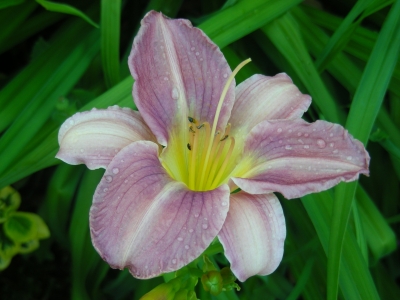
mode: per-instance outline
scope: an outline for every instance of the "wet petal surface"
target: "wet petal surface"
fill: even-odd
[[[307,109],[311,103],[311,96],[302,94],[299,90],[293,83],[289,76],[284,73],[280,73],[272,77],[256,74],[246,80],[237,86],[236,91],[236,99],[230,120],[232,127],[232,134],[235,136],[245,136],[256,125],[262,121],[276,119],[295,119],[300,118]]]
[[[144,140],[155,140],[154,136],[143,120],[139,113],[128,108],[120,108],[116,106],[105,109],[95,109],[85,112],[77,113],[65,121],[60,129],[58,138],[60,149],[56,157],[69,164],[85,164],[90,169],[106,168],[115,155],[124,147],[135,141]]]
[[[173,20],[166,17],[159,13],[152,11],[145,16],[140,30],[134,41],[129,61],[130,70],[136,81],[134,85],[133,93],[135,101],[143,117],[156,136],[159,143],[165,146],[169,140],[170,131],[179,128],[187,134],[188,126],[188,116],[199,122],[206,122],[213,123],[217,105],[225,83],[231,73],[230,69],[223,55],[219,49],[201,30],[194,28],[188,20],[179,19]],[[235,82],[231,84],[223,105],[218,123],[218,128],[223,129],[228,120],[234,101],[234,90]]]
[[[286,235],[286,228],[282,208],[278,200],[274,194],[251,195],[242,191],[231,195],[230,209],[224,225],[218,236],[225,249],[225,255],[231,264],[231,268],[236,277],[242,282],[254,275],[267,275],[273,272],[278,266],[282,259],[284,246],[284,242]]]
[[[122,149],[115,157],[107,169],[103,178],[97,188],[90,214],[90,225],[93,244],[103,259],[113,267],[121,269],[127,267],[136,278],[150,278],[165,272],[169,272],[179,269],[199,256],[217,235],[224,223],[229,206],[229,190],[226,184],[212,191],[206,192],[195,192],[188,190],[185,185],[170,178],[161,165],[158,158],[158,148],[156,144],[149,142],[135,142]]]
[[[253,194],[260,194],[274,192],[279,192],[289,199],[299,197],[311,193],[325,190],[342,181],[352,181],[358,179],[359,174],[368,174],[369,156],[360,142],[351,137],[345,129],[339,125],[323,121],[318,121],[314,123],[308,123],[302,120],[279,120],[275,121],[265,121],[256,126],[250,133],[246,143],[242,160],[234,172],[232,180],[243,190]]]

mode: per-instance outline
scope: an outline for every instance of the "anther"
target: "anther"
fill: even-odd
[[[190,132],[195,133],[195,131],[194,131],[192,126],[190,126],[189,129]]]
[[[223,142],[222,141],[226,140],[229,136],[230,135],[226,135],[219,141]]]
[[[196,124],[197,122],[194,118],[190,117],[188,117],[188,121],[191,123],[192,123]]]
[[[198,129],[202,129],[200,128],[204,127],[204,123],[196,127]]]
[[[187,146],[188,150],[191,150],[191,146],[190,143],[187,143]]]

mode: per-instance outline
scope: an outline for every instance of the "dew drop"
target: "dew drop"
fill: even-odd
[[[199,54],[199,52],[194,53],[196,54],[197,57]]]
[[[203,224],[202,227],[203,229],[207,229],[208,227],[208,225],[207,224]]]
[[[91,111],[96,111],[98,109],[96,108],[92,108]]]
[[[290,129],[288,131],[289,133],[293,133],[291,132],[294,130]]]
[[[308,137],[310,135],[306,133],[305,132],[304,137]]]
[[[191,51],[194,51],[195,49],[195,47],[191,47]]]
[[[302,144],[303,144],[305,143],[301,140],[303,139],[298,139],[298,142]]]
[[[226,74],[223,74],[223,77],[226,78],[228,77],[228,74],[224,73]]]
[[[80,152],[83,153],[84,151],[83,147],[82,149],[81,147]]]
[[[168,81],[168,77],[164,77],[164,80],[167,81]]]
[[[326,147],[326,142],[324,140],[320,139],[318,139],[317,142],[318,147],[322,149]]]
[[[119,173],[119,169],[117,168],[113,168],[112,172],[115,174],[118,174]]]
[[[333,133],[330,133],[330,137],[333,137]]]
[[[279,140],[280,145],[282,142],[282,140]]]
[[[194,216],[196,217],[194,218],[198,218],[199,216],[200,215],[196,213]]]
[[[177,100],[179,97],[179,92],[177,88],[175,87],[174,86],[171,93],[171,97],[175,100]]]
[[[75,124],[74,120],[70,119],[69,122],[70,125],[74,125]]]
[[[185,249],[187,250],[191,247],[189,245],[185,245]]]
[[[282,128],[278,128],[277,131],[279,133],[283,132],[282,131]]]
[[[335,154],[339,152],[336,148],[334,151],[333,149],[333,153],[335,153]]]
[[[183,238],[182,237],[178,237],[177,240],[179,241],[183,241]]]
[[[104,188],[103,191],[103,192],[107,192],[108,190],[108,188]]]
[[[297,135],[300,137],[302,135],[301,131],[300,133],[299,131]]]
[[[305,149],[309,149],[309,145],[304,145],[303,149],[304,148]]]
[[[226,206],[227,204],[226,200],[225,202],[224,200],[221,204],[222,206]]]
[[[348,156],[347,159],[349,161],[353,160],[352,159],[352,156]]]
[[[192,233],[194,230],[193,229],[189,229],[189,233]]]
[[[177,262],[176,258],[175,260],[174,258],[172,261],[173,264],[176,264]]]
[[[290,150],[293,148],[289,145],[286,145],[285,148],[286,150]]]
[[[112,182],[113,178],[111,175],[107,175],[106,174],[105,179],[107,182]]]
[[[330,143],[329,145],[330,147],[334,147],[334,143]]]
[[[125,180],[124,183],[127,183],[128,181],[129,180]]]

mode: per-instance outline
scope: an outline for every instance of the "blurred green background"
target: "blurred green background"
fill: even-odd
[[[141,19],[147,11],[154,9],[174,18],[185,18],[204,31],[222,50],[232,68],[250,56],[253,61],[236,76],[237,84],[255,73],[270,75],[287,72],[302,91],[312,96],[314,102],[304,118],[309,121],[322,119],[341,124],[366,145],[371,157],[370,177],[363,176],[359,183],[341,184],[332,190],[289,201],[281,198],[287,226],[284,260],[271,276],[256,276],[239,285],[242,290],[225,292],[213,297],[198,284],[196,289],[198,299],[400,299],[400,257],[399,252],[400,214],[400,66],[398,61],[400,50],[400,0],[342,0],[310,1],[288,0],[138,0],[66,1],[62,3],[39,0],[0,0],[0,189],[11,185],[22,195],[18,211],[36,213],[48,226],[50,236],[32,234],[33,223],[24,227],[32,239],[40,240],[40,247],[28,254],[17,254],[11,258],[7,249],[10,243],[3,233],[5,221],[0,221],[0,266],[9,264],[0,274],[0,294],[3,299],[137,299],[172,276],[166,276],[148,280],[136,280],[126,271],[113,270],[100,258],[91,245],[88,223],[88,215],[93,193],[104,171],[89,171],[83,166],[69,166],[54,158],[58,149],[57,132],[64,120],[76,112],[117,105],[136,109],[131,94],[133,81],[127,66],[127,58]],[[219,269],[229,265],[221,252],[209,258]],[[1,196],[0,213],[5,212],[9,203]]]

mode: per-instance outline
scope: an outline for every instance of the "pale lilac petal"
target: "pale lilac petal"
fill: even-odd
[[[165,272],[169,272],[179,269],[199,256],[217,235],[224,223],[229,206],[229,190],[226,184],[214,190],[205,192],[195,192],[188,189],[183,183],[175,181],[169,177],[160,163],[158,156],[158,146],[151,142],[140,141],[131,144],[121,150],[112,160],[95,192],[93,203],[90,213],[90,225],[93,244],[103,259],[114,268],[122,269],[127,267],[136,278],[150,278]]]
[[[302,120],[278,120],[274,121],[265,121],[253,128],[247,139],[242,160],[234,172],[232,180],[244,191],[254,194],[261,194],[273,192],[280,192],[288,199],[300,197],[307,194],[328,189],[342,181],[347,182],[357,180],[360,174],[369,174],[368,168],[370,158],[362,143],[354,139],[344,128],[339,125],[323,121],[318,121],[314,123],[308,123]]]
[[[242,282],[254,275],[267,275],[273,272],[278,266],[282,259],[286,234],[286,230],[285,221],[281,205],[274,194],[255,195],[251,195],[244,192],[241,192],[231,195],[230,204],[230,208],[224,225],[218,236],[225,250],[225,255],[231,264],[231,269],[237,278]]]
[[[107,168],[107,166],[120,149],[135,141],[144,140],[155,140],[155,138],[141,117],[139,113],[128,108],[120,108],[115,106],[107,109],[92,110],[87,112],[77,113],[65,121],[61,127],[59,133],[58,138],[60,149],[56,157],[69,164],[86,164],[89,169]]]
[[[311,103],[311,97],[300,92],[298,88],[294,85],[290,77],[283,72],[272,77],[256,74],[246,80],[237,86],[236,91],[236,99],[230,120],[232,127],[232,135],[236,137],[242,135],[246,135],[254,126],[263,121],[275,119],[295,119],[300,118],[307,109]]]
[[[132,51],[128,61],[130,69],[135,81],[133,92],[136,105],[160,144],[167,145],[170,130],[177,126],[183,130],[188,131],[188,116],[196,119],[198,123],[208,121],[212,126],[220,95],[231,71],[223,55],[219,49],[200,29],[194,28],[188,20],[180,19],[172,20],[159,13],[150,11],[142,21],[142,25],[134,41]],[[234,101],[234,83],[233,81],[224,102],[218,123],[218,129],[224,128],[228,120]]]

